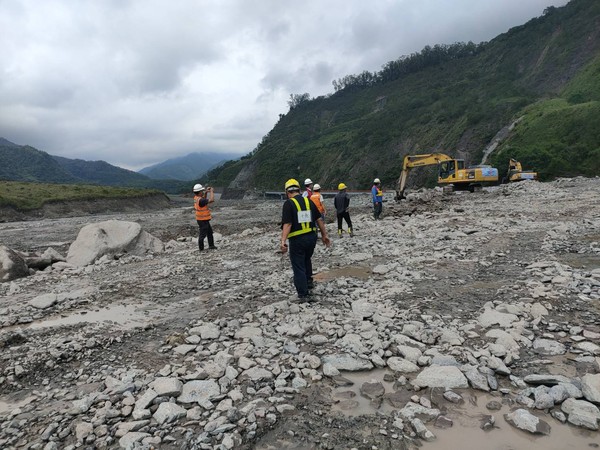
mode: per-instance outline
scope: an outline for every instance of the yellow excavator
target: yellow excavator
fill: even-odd
[[[441,153],[429,153],[431,154],[413,155],[407,155],[404,159],[402,172],[397,185],[396,196],[396,202],[405,198],[404,193],[408,176],[410,169],[417,167],[438,164],[438,184],[456,189],[468,190],[472,192],[480,190],[484,184],[494,184],[498,182],[498,170],[490,166],[483,165],[465,168],[464,160],[456,159]]]
[[[509,161],[509,166],[506,178],[506,182],[515,182],[525,180],[537,180],[538,176],[537,172],[527,170],[523,170],[520,162],[512,158]]]

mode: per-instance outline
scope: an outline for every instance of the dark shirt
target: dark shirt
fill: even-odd
[[[340,192],[335,196],[334,201],[334,205],[337,212],[337,214],[343,214],[347,209],[349,207],[350,199],[347,193],[345,192]]]
[[[283,205],[282,214],[282,224],[287,224],[291,223],[292,227],[291,231],[296,231],[301,228],[298,222],[298,211],[295,205],[291,199],[287,199]],[[321,215],[316,205],[309,199],[309,204],[311,211],[311,219],[314,224],[317,219],[321,217]],[[304,211],[305,205],[305,199],[299,194],[294,197],[298,202]]]
[[[209,204],[209,202],[208,198],[200,198],[199,202],[198,202],[200,207],[203,207]]]

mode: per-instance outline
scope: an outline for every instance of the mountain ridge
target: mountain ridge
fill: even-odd
[[[155,180],[133,171],[112,165],[104,161],[88,161],[54,156],[30,146],[16,144],[4,138],[0,138],[0,180],[32,182],[76,184],[94,184],[108,186],[115,186],[157,189],[172,193],[189,191],[189,184],[176,180]]]
[[[172,179],[184,181],[190,181],[198,179],[208,171],[227,161],[237,159],[243,155],[232,152],[223,153],[213,152],[193,152],[183,156],[168,159],[159,163],[141,169],[137,172],[154,179]]]
[[[278,189],[290,177],[315,179],[329,189],[344,180],[353,188],[367,188],[374,177],[379,177],[389,186],[395,183],[400,173],[403,157],[408,154],[442,152],[474,164],[481,161],[484,150],[501,130],[522,117],[491,154],[490,162],[503,171],[511,157],[519,158],[525,167],[539,171],[542,181],[561,176],[600,174],[596,160],[600,160],[600,132],[594,128],[600,103],[600,2],[592,0],[573,0],[563,7],[546,9],[542,15],[510,30],[483,44],[463,43],[425,47],[423,51],[385,63],[381,72],[347,76],[334,82],[335,93],[311,99],[308,94],[292,96],[289,113],[281,115],[279,120],[251,153],[239,161],[232,161],[208,173],[203,179],[213,184],[237,188]],[[434,185],[434,177],[416,174],[411,176],[418,185]]]

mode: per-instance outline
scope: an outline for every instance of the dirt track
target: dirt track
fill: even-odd
[[[134,441],[139,448],[365,448],[456,448],[478,442],[494,443],[491,448],[583,448],[600,439],[597,431],[560,423],[576,415],[564,412],[562,399],[542,409],[545,391],[526,377],[536,374],[563,375],[571,393],[599,371],[600,337],[600,180],[574,179],[545,184],[529,183],[494,188],[481,193],[444,196],[436,190],[414,195],[401,205],[385,204],[383,221],[374,223],[368,214],[368,199],[352,199],[356,236],[336,239],[331,251],[319,246],[315,256],[317,304],[300,306],[294,299],[289,261],[276,253],[280,202],[223,202],[214,210],[218,252],[200,254],[190,238],[196,231],[190,207],[136,214],[71,218],[0,224],[0,243],[25,252],[53,246],[64,254],[83,224],[112,218],[140,222],[143,228],[168,243],[166,253],[143,257],[128,256],[80,269],[48,270],[0,286],[0,448],[67,448],[79,443],[90,448],[118,448]],[[159,396],[147,407],[151,418],[132,407],[159,377],[182,382],[214,380],[221,390],[208,403],[188,404],[175,394]],[[510,426],[503,416],[518,408],[525,408],[551,425],[550,436],[535,438]],[[468,377],[468,387],[434,387],[423,380],[428,368],[457,367],[456,378]],[[161,403],[169,401],[188,414],[161,424],[155,415]],[[43,293],[55,293],[63,299],[47,309],[34,308],[28,302]],[[441,396],[448,389],[462,396],[458,405]],[[480,429],[484,415],[495,416],[488,432]],[[347,364],[365,367],[358,371],[332,370]],[[424,409],[416,416],[409,413],[412,404]],[[495,399],[501,407],[496,411],[485,407]],[[349,362],[340,364],[339,356],[348,354]],[[426,431],[438,436],[433,443]],[[578,400],[595,403],[580,394]]]

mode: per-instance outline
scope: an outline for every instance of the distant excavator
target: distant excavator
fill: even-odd
[[[404,193],[410,169],[417,167],[438,164],[438,184],[458,190],[468,190],[472,192],[479,191],[483,185],[498,183],[498,170],[488,165],[481,165],[465,168],[464,160],[454,159],[447,155],[440,153],[429,153],[431,154],[413,155],[407,155],[404,159],[402,172],[397,185],[396,195],[395,199],[398,201],[405,198]]]
[[[514,182],[526,180],[537,180],[538,176],[537,172],[527,170],[523,170],[520,162],[512,158],[509,161],[509,166],[507,174],[505,180],[507,182]]]

